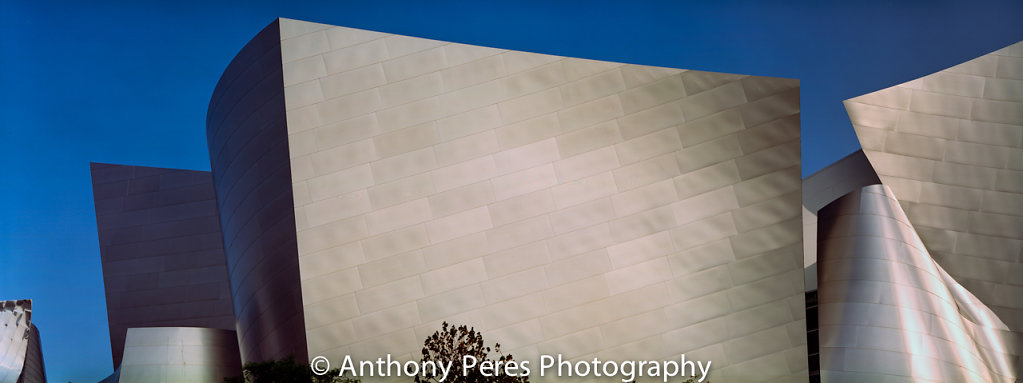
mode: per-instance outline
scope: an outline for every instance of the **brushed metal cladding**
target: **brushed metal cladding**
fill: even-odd
[[[187,327],[154,327],[150,328],[128,328],[125,344],[124,358],[116,378],[119,383],[148,383],[152,382],[175,383],[209,382],[214,383],[223,382],[225,378],[241,376],[242,372],[237,337],[234,331],[218,329]]]
[[[115,369],[121,362],[126,330],[131,327],[166,326],[194,326],[227,329],[234,329],[235,323],[213,183],[211,172],[93,163],[91,169],[110,335],[113,365]]]
[[[932,256],[951,275],[989,307],[1015,332],[1023,331],[1023,237],[1023,41],[967,62],[921,78],[848,100],[845,104],[864,152],[884,184],[890,187]]]
[[[3,326],[0,330],[0,383],[17,383],[22,374],[31,337],[31,315],[32,309],[31,300],[9,300],[0,302],[0,322]]]
[[[802,182],[803,187],[802,194],[803,205],[814,214],[832,202],[850,192],[856,191],[865,186],[882,183],[862,150],[859,150],[806,177]]]
[[[826,205],[848,193],[856,191],[865,186],[879,184],[879,179],[862,150],[859,150],[844,157],[802,180],[802,197],[804,276],[807,301],[807,329],[809,366],[811,382],[820,381],[820,360],[818,310],[817,304],[818,274],[817,253],[818,211]]]
[[[881,183],[879,179],[862,150],[858,150],[814,173],[802,180],[803,226],[803,247],[805,274],[805,285],[806,291],[817,290],[817,241],[817,212],[829,203],[842,196],[861,187]]]
[[[38,328],[34,324],[30,324],[29,337],[22,372],[20,377],[17,383],[47,383],[46,377],[45,368],[42,352],[41,340]]]
[[[957,282],[933,259],[890,189],[882,185],[871,185],[845,195],[822,209],[819,215],[819,255],[820,285],[818,291],[821,377],[824,382],[1016,382],[1016,368],[1021,352],[1019,338],[988,308]]]
[[[280,19],[280,45],[287,126],[287,141],[290,163],[304,321],[309,355],[371,359],[390,354],[399,359],[417,359],[423,340],[445,321],[470,324],[519,359],[536,359],[539,354],[563,354],[566,358],[627,360],[688,358],[713,361],[710,380],[746,382],[807,380],[807,362],[800,214],[799,91],[797,80],[659,68],[504,50]]]
[[[306,344],[296,243],[295,214],[292,197],[281,60],[281,52],[278,23],[274,22],[260,33],[240,51],[227,68],[215,88],[207,114],[208,142],[222,230],[241,355],[244,362],[256,362],[293,355],[300,361],[306,359]]]

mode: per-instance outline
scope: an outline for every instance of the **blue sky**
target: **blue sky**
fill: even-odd
[[[444,1],[288,2],[245,1],[213,2],[184,0],[172,2],[116,1],[77,2],[0,0],[0,207],[0,299],[34,298],[34,322],[40,327],[49,381],[95,382],[111,372],[105,305],[88,166],[89,161],[209,170],[205,134],[205,112],[214,85],[235,53],[276,16],[485,46],[639,64],[801,79],[803,176],[859,149],[841,100],[907,81],[1023,40],[1023,1],[845,1],[841,2],[728,0],[691,2],[621,1],[515,1],[459,2]]]

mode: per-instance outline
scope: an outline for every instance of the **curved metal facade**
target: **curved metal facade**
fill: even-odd
[[[21,375],[24,365],[30,337],[31,327],[30,319],[31,315],[31,300],[26,300],[10,301],[0,301],[0,322],[3,326],[0,330],[0,383],[16,383]]]
[[[900,382],[1014,382],[1020,351],[1016,337],[995,314],[945,272],[932,258],[889,188],[881,185],[872,185],[850,193],[831,203],[819,212],[819,253],[820,286],[818,291],[822,382],[892,381]]]
[[[184,327],[155,327],[151,328],[129,328],[126,336],[123,362],[114,376],[121,383],[139,383],[162,382],[166,383],[223,382],[225,378],[241,376],[242,372],[237,337],[233,331],[216,329]]]
[[[38,328],[33,324],[31,324],[29,338],[22,373],[17,383],[45,383],[47,382],[43,357],[42,352],[41,340]]]
[[[1021,42],[948,69],[912,81],[848,100],[845,104],[863,149],[884,185],[889,186],[934,259],[997,314],[1017,333],[1023,331],[1023,233],[1023,76],[1023,46]]]
[[[817,212],[829,203],[846,194],[868,185],[879,184],[880,180],[862,151],[856,151],[802,180],[803,226],[803,250],[806,285],[806,291],[817,290]]]
[[[800,214],[799,93],[797,80],[668,69],[561,57],[472,46],[281,19],[281,52],[298,251],[309,355],[374,359],[388,353],[400,359],[416,359],[423,340],[446,320],[470,324],[520,359],[559,352],[569,358],[652,359],[687,357],[714,361],[710,380],[746,382],[807,380]]]
[[[211,100],[207,117],[207,133],[223,238],[242,360],[246,362],[255,362],[295,355],[298,360],[306,360],[305,335],[295,229],[295,219],[291,183],[278,23],[274,22],[260,33],[237,54],[218,83]]]
[[[40,338],[38,329],[31,323],[32,309],[32,300],[9,300],[0,302],[0,357],[0,383],[46,383],[45,369],[43,364]]]
[[[136,166],[91,163],[91,169],[113,366],[115,370],[121,363],[126,332],[130,327],[170,326],[187,326],[234,329],[235,322],[212,176],[209,172]]]

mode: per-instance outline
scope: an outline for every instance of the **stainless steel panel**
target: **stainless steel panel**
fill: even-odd
[[[0,383],[16,383],[21,375],[25,362],[31,335],[31,300],[9,300],[0,302],[0,324],[4,325],[0,329]]]
[[[1012,332],[989,308],[952,278],[928,253],[890,189],[881,185],[871,185],[849,193],[823,208],[819,213],[818,240],[820,349],[822,382],[840,382],[881,381],[904,379],[923,382],[1015,382],[1020,351]]]
[[[445,320],[471,324],[505,346],[519,358],[534,358],[546,349],[574,356],[676,358],[682,352],[714,358],[711,380],[776,381],[807,379],[803,311],[792,308],[804,300],[800,260],[799,81],[613,63],[469,46],[282,19],[280,29],[306,31],[281,37],[287,134],[306,331],[310,356],[376,358],[384,351],[400,359],[417,357],[420,342]],[[211,139],[215,175],[220,178],[220,162],[246,168],[245,150],[221,150],[217,139]],[[253,186],[236,182],[222,197],[222,213],[231,214],[231,205]],[[253,127],[240,125],[232,140],[241,140]],[[232,66],[262,60],[243,53]],[[697,331],[708,323],[735,331]],[[216,95],[211,115],[220,115],[223,102]],[[259,133],[278,137],[278,127],[272,124]],[[211,137],[228,125],[211,122]],[[371,47],[382,40],[389,49],[379,52]],[[338,70],[321,71],[317,59]],[[394,44],[421,48],[392,50]],[[707,342],[684,339],[694,333]],[[278,164],[265,154],[268,167]],[[376,68],[384,69],[384,85]],[[357,52],[378,52],[372,58]]]
[[[22,372],[21,377],[18,383],[46,383],[46,375],[42,352],[41,340],[38,328],[32,323],[30,327],[29,341],[25,356],[25,360]]]
[[[1019,172],[1023,150],[1023,88],[1013,73],[1023,72],[1023,62],[1016,56],[1023,42],[1018,43],[954,67],[911,81],[848,100],[845,104],[866,156],[884,184],[889,187],[936,260],[955,278],[966,286],[976,286],[973,293],[1004,320],[1018,336],[1023,333],[1023,299],[1003,299],[1002,291],[1018,290],[1019,273],[1010,274],[1006,270],[1021,270],[1023,260],[1015,243],[1023,239],[1023,215],[1017,205],[1023,196],[1023,172]],[[975,251],[979,246],[986,250],[980,254]]]
[[[223,382],[224,378],[241,376],[241,360],[238,352],[237,337],[235,331],[205,328],[183,327],[154,327],[150,328],[128,328],[125,344],[123,362],[115,375],[119,375],[118,381],[124,383],[143,382],[147,383],[152,382],[174,383],[179,382]]]
[[[93,163],[91,169],[109,326],[113,367],[120,366],[126,330],[131,327],[162,326],[198,326],[234,330],[235,324],[212,174],[200,171]]]
[[[301,361],[306,359],[305,335],[296,241],[296,221],[291,184],[292,175],[288,151],[279,22],[273,22],[242,49],[224,72],[214,91],[207,114],[207,135],[223,240],[241,356],[245,362],[256,362],[293,355]]]

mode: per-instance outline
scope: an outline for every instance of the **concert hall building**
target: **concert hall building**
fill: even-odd
[[[215,381],[240,374],[241,364],[285,357],[372,360],[389,354],[400,360],[418,360],[425,339],[445,322],[470,325],[521,361],[557,354],[573,360],[712,360],[709,379],[716,382],[873,381],[1016,381],[1023,351],[1023,259],[1023,43],[939,73],[846,102],[863,149],[804,180],[800,177],[799,80],[685,70],[579,59],[459,44],[279,18],[258,34],[233,59],[214,90],[206,118],[211,172],[93,163],[92,173],[115,371],[110,381]]]

